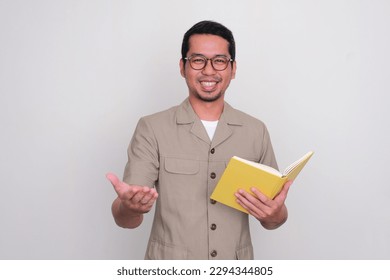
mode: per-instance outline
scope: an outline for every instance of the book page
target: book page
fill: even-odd
[[[313,152],[309,152],[306,154],[301,158],[294,162],[286,168],[284,172],[283,171],[283,176],[285,176],[295,169],[296,167],[300,165],[300,163],[304,161],[308,158],[313,154]]]
[[[238,160],[256,168],[261,169],[277,176],[282,177],[282,174],[277,170],[269,166],[259,163],[244,159],[237,156],[232,157]]]

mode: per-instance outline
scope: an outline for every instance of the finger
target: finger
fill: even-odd
[[[153,206],[153,205],[156,200],[158,196],[157,192],[153,189],[139,201],[138,202],[135,207],[140,211],[140,212],[145,213],[149,212]]]
[[[107,172],[106,177],[111,183],[118,195],[120,194],[121,186],[121,182],[118,178],[114,173],[108,173]]]
[[[251,190],[253,194],[247,192],[243,190],[239,190],[239,193],[246,198],[246,200],[250,202],[255,208],[260,208],[262,209],[266,207],[264,206],[269,206],[270,202],[269,203],[270,199],[258,190],[256,188],[252,187]]]
[[[153,193],[151,189],[150,192],[149,190],[146,194],[145,192],[143,196],[140,200],[140,203],[143,204],[148,204],[150,200],[152,200],[154,196],[154,191]]]
[[[107,173],[106,177],[111,183],[119,197],[125,199],[130,199],[138,192],[140,188],[136,186],[131,186],[120,180],[118,178],[115,174],[111,173]]]
[[[294,181],[287,181],[284,185],[280,193],[275,197],[275,201],[282,202],[284,202],[286,200],[288,192],[293,182]]]
[[[258,209],[260,210],[265,207],[264,203],[257,198],[253,196],[253,195],[241,189],[238,192],[237,198],[239,198],[243,204],[245,204],[246,207],[254,211],[255,211]]]
[[[151,199],[146,202],[141,202],[140,207],[147,211],[148,211],[152,208],[154,203],[155,203],[156,199],[157,198],[153,197]]]
[[[132,193],[133,196],[131,197],[132,203],[141,203],[142,200],[145,204],[149,199],[148,198],[153,191],[153,189],[145,186],[137,189],[134,189]]]
[[[236,193],[237,200],[236,201],[245,209],[252,215],[258,219],[262,216],[264,215],[264,211],[261,209],[265,206],[260,204],[260,206],[256,205],[260,201],[257,201],[257,203],[254,201],[249,201],[251,200],[250,197],[246,196],[243,196],[248,193],[246,193],[241,190],[241,192],[240,193],[240,189],[238,193]]]
[[[270,203],[268,202],[272,199],[269,198],[258,189],[254,187],[252,187],[251,190],[256,197],[262,202],[267,205]]]
[[[289,181],[287,181],[284,186],[284,187],[286,194],[287,194],[290,188],[293,183],[293,181],[291,180]]]

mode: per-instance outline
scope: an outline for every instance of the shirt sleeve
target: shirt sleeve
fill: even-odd
[[[124,172],[124,182],[136,185],[153,187],[158,177],[159,163],[158,148],[158,144],[151,125],[145,118],[141,118],[137,125],[127,151],[128,159]]]
[[[267,165],[276,169],[279,170],[278,166],[274,152],[272,145],[270,136],[267,128],[265,127],[264,126],[264,130],[262,142],[262,154],[260,159],[260,163]]]

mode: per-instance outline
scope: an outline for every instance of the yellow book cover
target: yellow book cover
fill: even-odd
[[[249,193],[253,194],[250,190],[251,187],[255,187],[268,197],[272,199],[280,192],[285,182],[295,179],[309,160],[313,154],[313,152],[308,152],[304,156],[287,167],[283,173],[271,167],[265,165],[240,158],[236,156],[232,157],[219,181],[216,186],[210,198],[228,206],[232,207],[243,212],[248,213],[243,207],[236,202],[236,198],[234,194],[239,189],[243,189]]]

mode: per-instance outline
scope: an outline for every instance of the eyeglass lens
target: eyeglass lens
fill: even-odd
[[[226,69],[230,60],[227,57],[223,56],[218,56],[210,59],[207,58],[202,56],[194,56],[189,58],[189,61],[192,68],[196,70],[200,70],[205,68],[209,59],[212,62],[211,63],[212,67],[216,70],[221,71]]]

